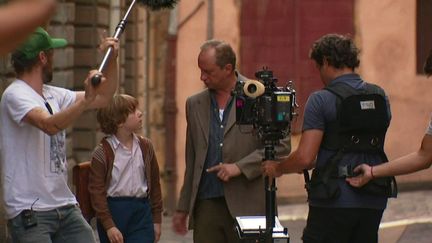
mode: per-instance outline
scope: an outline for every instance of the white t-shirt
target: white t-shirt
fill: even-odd
[[[65,131],[60,132],[53,136],[48,135],[36,127],[22,121],[25,115],[34,108],[41,107],[47,110],[44,99],[22,80],[16,80],[4,91],[0,104],[0,137],[2,152],[1,156],[4,199],[7,218],[12,218],[18,215],[22,210],[32,208],[37,211],[45,211],[69,204],[77,204],[76,199],[67,184],[67,174],[65,142]],[[54,113],[67,107],[75,102],[76,94],[69,90],[44,84],[43,95]]]

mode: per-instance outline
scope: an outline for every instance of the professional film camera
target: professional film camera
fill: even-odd
[[[290,130],[290,122],[295,115],[296,101],[296,96],[292,81],[289,81],[286,87],[276,87],[277,79],[273,77],[273,72],[264,66],[263,70],[256,72],[255,75],[258,80],[250,80],[237,82],[236,86],[232,93],[235,97],[236,111],[236,123],[239,125],[253,125],[257,132],[258,136],[265,142],[277,142],[288,135]]]
[[[273,72],[264,66],[263,70],[256,72],[255,75],[258,80],[250,80],[237,82],[232,94],[235,98],[236,112],[236,123],[239,125],[252,125],[258,137],[262,140],[265,149],[263,160],[275,160],[275,151],[274,146],[279,144],[280,140],[289,134],[291,121],[296,114],[295,109],[297,108],[296,99],[296,93],[291,80],[286,87],[276,87],[277,79],[273,77]],[[282,227],[276,215],[275,206],[275,194],[276,188],[274,179],[270,181],[268,177],[265,178],[266,201],[266,214],[265,218],[252,216],[237,217],[237,231],[240,239],[255,239],[261,242],[289,242],[288,229]]]

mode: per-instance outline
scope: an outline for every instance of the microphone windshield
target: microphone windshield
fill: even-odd
[[[164,8],[173,8],[174,6],[179,0],[138,0],[138,2],[139,2],[150,8],[152,10],[158,10]]]

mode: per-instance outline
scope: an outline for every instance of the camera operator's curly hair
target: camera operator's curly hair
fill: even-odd
[[[352,39],[348,36],[341,35],[337,34],[327,34],[322,37],[313,43],[310,54],[310,58],[314,60],[319,66],[323,65],[325,59],[328,63],[328,64],[338,69],[346,67],[353,70],[359,66],[360,62],[358,58],[359,50],[354,43]]]
[[[114,95],[110,103],[107,107],[102,108],[97,110],[97,121],[99,122],[101,130],[106,134],[111,135],[117,133],[118,125],[126,121],[127,117],[136,110],[138,104],[138,100],[130,95],[122,94],[118,94]]]

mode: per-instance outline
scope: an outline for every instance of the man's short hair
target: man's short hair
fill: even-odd
[[[21,75],[22,73],[27,72],[31,70],[35,67],[39,60],[39,57],[37,56],[31,59],[27,59],[24,54],[20,51],[14,51],[11,56],[11,63],[14,70],[17,75]]]
[[[328,34],[323,36],[313,43],[310,54],[310,58],[314,60],[319,66],[323,65],[325,59],[328,63],[328,64],[338,69],[346,67],[353,70],[359,66],[360,62],[358,58],[359,50],[354,43],[352,39],[348,36],[336,34]]]
[[[220,40],[213,39],[205,42],[204,43],[201,47],[201,51],[207,50],[213,48],[215,49],[216,62],[216,66],[217,65],[221,68],[225,67],[227,64],[231,64],[233,68],[233,71],[236,67],[236,55],[232,48],[229,44],[225,42]]]
[[[130,95],[122,94],[117,94],[113,96],[113,97],[110,103],[107,107],[102,108],[97,110],[97,121],[99,122],[101,130],[106,134],[111,135],[116,133],[118,129],[118,125],[126,121],[127,117],[136,110],[138,104],[138,100]]]

